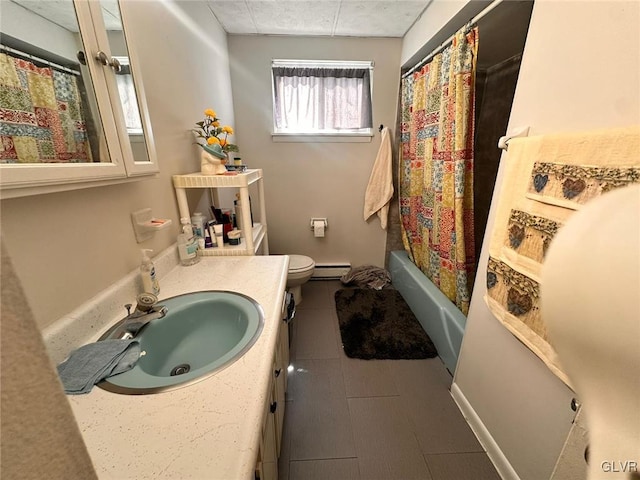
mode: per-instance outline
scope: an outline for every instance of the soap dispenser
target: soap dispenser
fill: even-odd
[[[144,292],[158,295],[160,290],[159,283],[157,279],[154,265],[147,253],[148,252],[154,252],[150,249],[141,249],[142,259],[140,267],[140,271],[142,282]]]

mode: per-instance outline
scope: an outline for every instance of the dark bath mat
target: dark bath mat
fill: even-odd
[[[437,352],[432,342],[398,291],[394,289],[375,290],[367,289],[342,289],[335,292],[336,308],[344,350],[347,357],[365,359],[423,359],[437,356]]]

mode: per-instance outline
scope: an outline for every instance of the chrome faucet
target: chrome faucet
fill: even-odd
[[[149,323],[154,320],[162,318],[167,314],[168,310],[166,306],[157,304],[158,299],[155,295],[146,293],[138,295],[135,310],[131,313],[132,304],[126,304],[127,315],[112,334],[110,338],[125,339],[130,339],[136,337],[141,330]]]

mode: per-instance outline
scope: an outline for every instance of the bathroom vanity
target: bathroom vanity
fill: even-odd
[[[288,256],[240,256],[202,259],[198,264],[188,267],[176,266],[175,247],[160,255],[172,255],[172,264],[161,278],[160,300],[189,292],[209,290],[225,290],[238,292],[253,298],[263,307],[265,320],[264,328],[255,344],[239,359],[214,375],[194,384],[162,393],[143,395],[116,394],[96,387],[87,395],[67,396],[99,478],[263,479],[277,479],[277,459],[280,450],[288,358],[288,330],[283,318],[283,307],[288,265]],[[61,354],[51,352],[61,347],[50,343],[56,338],[78,345],[94,341],[127,312],[118,305],[120,299],[105,292],[80,308],[88,312],[97,311],[101,318],[86,319],[80,326],[80,310],[60,320],[62,324],[43,334],[53,360],[57,363]],[[92,332],[85,338],[68,338],[83,332]],[[163,270],[161,259],[158,270]]]

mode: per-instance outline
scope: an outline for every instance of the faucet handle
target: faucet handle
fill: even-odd
[[[158,298],[153,294],[145,292],[146,293],[139,294],[136,299],[137,303],[136,306],[136,310],[142,312],[149,312],[154,306],[158,302]]]

